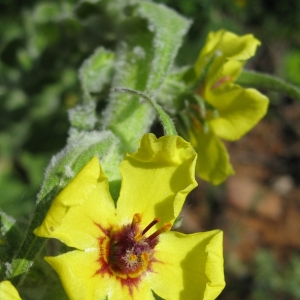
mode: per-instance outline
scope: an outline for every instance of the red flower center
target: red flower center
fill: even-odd
[[[100,267],[94,274],[104,276],[106,274],[120,280],[121,284],[127,286],[132,295],[133,287],[137,288],[142,276],[146,272],[152,272],[152,263],[158,262],[155,258],[155,247],[158,243],[160,234],[171,229],[171,223],[166,223],[159,229],[147,237],[146,234],[153,226],[159,222],[159,219],[155,218],[146,228],[142,229],[141,226],[141,214],[135,214],[131,223],[116,229],[115,228],[105,229],[98,224],[96,224],[101,230],[103,234],[99,239],[100,251],[98,260]]]
[[[110,241],[110,250],[108,262],[112,271],[122,277],[125,275],[131,278],[136,278],[149,269],[150,264],[154,261],[154,249],[158,242],[158,235],[165,231],[170,230],[172,224],[167,223],[154,233],[147,237],[145,235],[153,226],[159,222],[159,219],[155,218],[147,227],[141,230],[140,226],[141,218],[141,214],[135,214],[133,217],[132,223],[124,226],[120,229],[114,232],[111,232]]]

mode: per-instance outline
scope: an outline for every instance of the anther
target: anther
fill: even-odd
[[[140,223],[142,218],[140,213],[137,213],[133,215],[132,223],[131,224],[131,228],[134,228],[136,224]]]

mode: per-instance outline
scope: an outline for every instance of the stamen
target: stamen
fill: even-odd
[[[227,75],[223,77],[218,80],[211,88],[211,90],[215,89],[217,88],[225,82],[230,82],[232,79],[230,75]]]
[[[136,224],[140,223],[142,218],[140,213],[137,213],[133,215],[132,223],[131,224],[131,228],[134,228]]]
[[[142,235],[143,235],[151,228],[160,221],[159,218],[154,218],[154,220],[142,231]]]
[[[151,240],[150,241],[154,239],[159,235],[164,232],[168,231],[172,228],[172,224],[170,223],[165,223],[162,227],[155,232],[147,238],[147,240]]]

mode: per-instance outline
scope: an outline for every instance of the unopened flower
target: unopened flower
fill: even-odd
[[[239,76],[246,61],[255,54],[256,49],[260,42],[250,34],[242,36],[238,36],[230,32],[223,30],[209,33],[206,43],[199,56],[194,67],[197,78],[205,76],[195,93],[199,96],[199,102],[203,101],[201,110],[201,103],[194,104],[190,107],[198,116],[193,118],[192,130],[189,131],[190,139],[198,154],[198,160],[196,169],[196,173],[202,178],[215,184],[218,184],[225,180],[229,175],[234,173],[233,169],[229,161],[229,157],[225,147],[220,139],[234,141],[239,139],[257,124],[260,119],[265,115],[268,105],[268,99],[255,89],[249,88],[246,89],[234,83]]]
[[[4,281],[0,282],[0,299],[3,300],[21,300],[20,296],[18,292],[15,287],[14,287],[10,281]]]
[[[222,243],[222,232],[218,230],[187,235],[170,230],[181,209],[186,196],[196,185],[194,174],[196,155],[191,145],[178,136],[168,136],[157,139],[153,134],[147,134],[142,138],[139,149],[133,154],[127,154],[121,164],[122,184],[120,195],[116,205],[110,195],[107,180],[96,157],[92,159],[54,200],[42,224],[34,231],[39,237],[56,238],[76,250],[54,257],[45,257],[46,261],[56,270],[70,299],[87,300],[107,299],[118,300],[140,299],[147,300],[154,299],[153,292],[164,299],[174,300],[179,299],[215,299],[224,286]]]

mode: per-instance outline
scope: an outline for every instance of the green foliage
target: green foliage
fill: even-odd
[[[162,85],[170,69],[182,39],[189,26],[189,21],[164,6],[158,5],[146,1],[141,3],[137,7],[133,7],[132,17],[127,20],[124,25],[124,40],[121,40],[115,67],[117,71],[113,79],[113,87],[124,87],[143,92],[147,92],[152,98]],[[113,93],[110,97],[108,107],[103,113],[104,118],[103,125],[113,131],[131,151],[137,144],[142,133],[149,130],[155,116],[152,109],[145,105],[141,105],[137,97],[128,97],[128,95],[119,93]],[[128,132],[127,128],[137,128],[137,131]],[[130,107],[127,105],[130,100]]]
[[[299,255],[295,255],[291,256],[287,262],[279,264],[274,255],[270,250],[261,250],[256,256],[256,270],[254,281],[254,286],[256,287],[253,293],[253,299],[264,299],[268,300],[275,299],[284,299],[288,294],[288,299],[299,299],[300,295],[300,259]]]
[[[162,109],[160,105],[158,105],[155,101],[145,94],[141,92],[126,88],[113,88],[112,91],[128,93],[129,94],[140,97],[140,98],[146,100],[153,107],[162,126],[163,127],[164,135],[177,135],[177,131],[176,130],[173,122],[168,114]]]
[[[300,71],[299,73],[300,67],[300,51],[298,50],[290,50],[292,51],[288,52],[285,58],[285,70],[286,78],[290,81],[299,86],[300,84]]]

